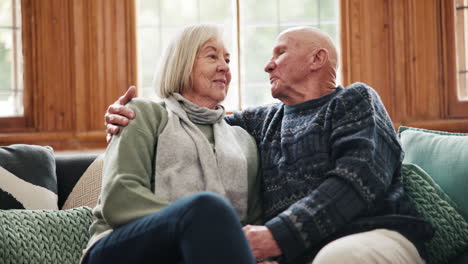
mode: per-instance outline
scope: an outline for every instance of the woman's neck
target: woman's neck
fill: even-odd
[[[186,99],[192,103],[196,105],[201,107],[205,107],[211,109],[216,109],[216,107],[220,103],[210,98],[196,95],[195,94],[187,93],[182,93],[181,95]]]

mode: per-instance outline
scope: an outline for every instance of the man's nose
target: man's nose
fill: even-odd
[[[266,65],[264,69],[265,72],[269,73],[274,70],[274,69],[276,66],[275,64],[271,59]]]

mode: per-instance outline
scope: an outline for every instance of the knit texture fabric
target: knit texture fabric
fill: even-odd
[[[412,164],[404,164],[402,170],[405,190],[410,199],[415,205],[418,212],[434,226],[436,230],[433,238],[427,243],[428,259],[428,264],[442,264],[449,263],[458,255],[467,250],[468,246],[468,224],[463,217],[454,206],[453,202],[448,197],[435,183],[429,181],[422,176],[426,174],[422,170],[422,169]]]
[[[55,211],[44,210],[0,210],[0,263],[7,264],[25,263],[36,264],[52,263],[63,264],[71,263],[78,264],[89,237],[88,233],[88,229],[92,221],[91,209],[88,207],[80,207],[75,209]]]
[[[263,180],[262,187],[266,225],[272,232],[282,251],[282,263],[302,263],[309,259],[327,242],[342,235],[371,230],[377,228],[387,228],[398,231],[401,225],[406,231],[413,218],[407,217],[398,218],[394,215],[409,215],[409,206],[402,201],[403,193],[401,182],[400,170],[403,153],[391,121],[377,93],[371,88],[361,83],[356,83],[347,88],[338,87],[335,91],[319,98],[295,105],[274,104],[249,109],[226,118],[231,125],[239,125],[248,131],[256,140],[260,151]],[[376,215],[383,216],[393,214],[391,220],[381,217],[374,219]],[[422,232],[426,231],[427,226],[422,226]],[[352,225],[356,220],[358,224]]]
[[[168,113],[168,122],[164,130],[159,136],[156,152],[164,155],[156,155],[155,162],[155,194],[159,199],[172,202],[198,192],[205,191],[217,193],[227,198],[233,205],[241,219],[245,220],[247,216],[248,178],[248,158],[254,158],[243,151],[242,145],[250,145],[255,152],[255,142],[247,132],[237,127],[229,126],[223,119],[225,111],[223,107],[219,106],[215,110],[193,104],[178,93],[175,93],[169,97],[164,99]],[[214,146],[212,146],[206,137],[196,124],[212,125],[214,137]]]

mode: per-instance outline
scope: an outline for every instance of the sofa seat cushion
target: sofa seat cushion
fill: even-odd
[[[5,146],[0,147],[0,209],[47,209],[54,210],[58,209],[57,184],[57,179],[55,169],[55,162],[52,148],[33,145],[28,145],[19,144],[15,145]]]
[[[450,197],[458,206],[462,215],[468,220],[468,199],[466,199],[466,189],[468,185],[468,134],[456,133],[452,133],[407,127],[399,127],[399,133],[405,155],[404,162],[409,163],[416,164],[429,174],[433,179]]]
[[[409,199],[414,205],[420,216],[431,223],[435,230],[434,236],[426,245],[429,258],[427,263],[451,263],[452,260],[468,249],[468,224],[462,215],[456,210],[454,202],[443,191],[431,178],[425,171],[418,166],[413,164],[403,164],[402,169],[402,173],[405,191]]]
[[[92,217],[91,208],[87,207],[74,208],[76,209],[64,210],[0,210],[0,262],[7,263],[79,263],[82,252],[89,240],[88,229],[92,221]]]

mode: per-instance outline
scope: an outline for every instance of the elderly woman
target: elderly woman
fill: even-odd
[[[256,145],[252,137],[243,129],[227,125],[223,119],[225,112],[220,103],[225,98],[231,78],[229,67],[229,55],[222,40],[220,28],[212,25],[198,25],[185,28],[168,47],[155,78],[156,89],[163,101],[157,102],[135,98],[129,106],[136,112],[136,119],[123,129],[121,133],[113,138],[106,152],[103,176],[103,188],[97,205],[93,211],[95,219],[90,229],[91,238],[83,259],[83,263],[243,263],[256,263],[243,233],[240,220],[245,223],[259,222],[261,212],[258,196],[259,179],[257,175],[258,161]]]

